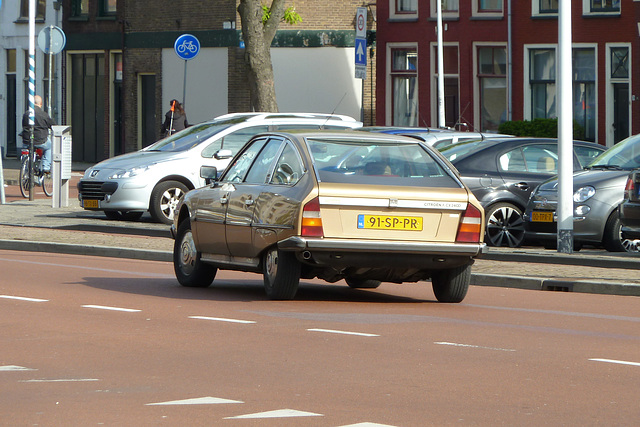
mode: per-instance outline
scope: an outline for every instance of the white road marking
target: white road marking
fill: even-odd
[[[128,274],[132,275],[149,277],[168,278],[172,278],[176,279],[174,275],[170,275],[158,273],[121,270],[110,269],[85,266],[51,263],[33,261],[23,260],[12,260],[4,258],[0,258],[0,261],[7,261],[13,263],[17,262],[22,263],[32,264],[45,266],[62,267],[104,272],[111,273],[115,273]]]
[[[274,418],[297,417],[304,417],[323,416],[322,414],[318,414],[314,413],[295,410],[289,409],[283,409],[279,410],[276,410],[258,413],[242,415],[233,417],[227,417],[223,419],[253,419]]]
[[[28,368],[20,366],[14,365],[6,365],[4,366],[0,366],[0,371],[27,371],[38,370],[36,369]]]
[[[307,329],[307,331],[316,332],[321,332],[339,334],[352,335],[370,337],[377,337],[381,335],[379,335],[366,333],[353,332],[336,330],[322,329]]]
[[[444,345],[460,347],[472,348],[483,349],[512,352],[516,351],[515,349],[495,348],[491,347],[487,347],[475,345],[463,344],[459,343],[443,342],[434,342],[434,344],[439,345]]]
[[[98,379],[92,379],[88,378],[82,379],[39,379],[23,380],[18,382],[29,383],[37,383],[58,382],[88,382],[101,381]]]
[[[636,362],[624,361],[619,360],[605,359],[593,358],[588,360],[593,361],[595,361],[608,363],[619,364],[635,366],[639,366],[640,368],[640,363]]]
[[[199,398],[195,398],[163,402],[145,404],[148,406],[159,405],[190,405],[213,404],[243,403],[242,401],[232,400],[220,398],[212,397],[203,397]]]
[[[7,295],[0,295],[0,298],[17,300],[33,302],[47,302],[50,300],[33,298],[15,296]]]
[[[341,426],[338,427],[395,427],[395,426],[383,424],[367,422],[363,422],[361,423],[352,424]]]
[[[116,307],[105,306],[95,305],[84,305],[81,307],[86,308],[91,308],[105,310],[117,311],[126,312],[139,312],[142,310],[136,309],[132,309]]]
[[[249,324],[254,324],[257,322],[253,321],[250,321],[237,319],[221,318],[214,317],[198,316],[189,316],[189,318],[194,319],[208,320],[226,322],[234,323]]]

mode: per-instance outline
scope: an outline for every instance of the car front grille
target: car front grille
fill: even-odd
[[[78,185],[78,190],[79,194],[83,200],[88,199],[104,200],[106,195],[113,194],[117,188],[117,183],[108,183],[100,181],[85,181],[81,180]]]

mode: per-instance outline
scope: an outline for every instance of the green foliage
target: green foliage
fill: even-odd
[[[291,6],[285,10],[281,21],[293,25],[302,22],[302,18],[295,10],[295,6]],[[265,5],[262,6],[263,11],[263,15],[262,20],[263,24],[267,22],[271,15],[270,7]]]
[[[551,119],[538,118],[530,121],[525,120],[521,121],[510,121],[502,123],[499,127],[498,132],[504,134],[519,136],[540,137],[557,138],[558,121],[557,118]],[[574,139],[581,140],[585,137],[584,128],[575,121],[573,123],[573,131]]]

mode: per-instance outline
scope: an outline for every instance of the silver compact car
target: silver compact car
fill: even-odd
[[[178,200],[188,191],[205,185],[204,179],[200,177],[200,167],[205,166],[215,167],[220,171],[225,169],[234,154],[254,135],[263,132],[281,129],[349,129],[361,127],[362,123],[348,116],[304,113],[235,113],[218,117],[211,121],[198,124],[176,133],[141,150],[107,159],[86,170],[78,185],[78,198],[83,209],[103,211],[109,219],[138,219],[148,210],[155,221],[171,224]]]
[[[207,287],[213,282],[218,269],[263,273],[266,294],[272,299],[290,299],[295,296],[300,279],[318,278],[331,283],[344,279],[352,288],[375,288],[382,282],[414,282],[430,279],[437,301],[459,303],[467,293],[474,259],[484,252],[482,207],[451,166],[436,150],[413,138],[364,132],[292,131],[256,135],[237,156],[218,181],[215,169],[203,168],[202,175],[213,180],[210,185],[188,192],[181,202],[171,231],[174,238],[174,268],[177,279],[185,287]]]
[[[637,251],[637,245],[621,235],[621,224],[618,207],[623,200],[625,188],[630,171],[640,167],[640,135],[634,135],[618,143],[600,155],[581,171],[573,173],[573,222],[574,246],[578,248],[585,244],[601,246],[612,252],[629,251]],[[526,236],[527,240],[540,242],[547,247],[555,247],[557,239],[557,218],[556,211],[558,202],[557,179],[553,178],[544,182],[532,193],[523,216]]]

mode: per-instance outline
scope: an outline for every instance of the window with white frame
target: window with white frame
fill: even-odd
[[[408,19],[417,18],[418,14],[418,7],[417,0],[390,0],[390,18],[395,19]]]
[[[447,17],[452,18],[458,17],[459,11],[459,0],[439,0],[441,1],[443,17]],[[437,5],[436,0],[430,2],[431,6],[431,16],[436,18],[437,14]]]
[[[532,118],[549,118],[556,117],[556,66],[555,49],[550,48],[548,49],[531,49],[529,52],[529,81],[531,93],[531,110]]]
[[[532,16],[557,15],[558,13],[558,0],[534,0],[531,2],[532,6]]]
[[[390,75],[392,111],[391,113],[393,126],[417,126],[418,122],[418,100],[417,57],[417,49],[414,47],[391,48],[390,55]]]
[[[477,63],[479,89],[480,121],[482,131],[497,131],[500,124],[506,121],[507,113],[507,59],[506,48],[503,46],[480,46],[477,51],[478,65]]]
[[[583,0],[583,8],[585,14],[608,14],[619,15],[621,11],[621,4],[620,0]]]
[[[504,13],[503,10],[504,0],[472,0],[472,15],[475,17],[481,18],[502,17]]]
[[[35,15],[35,19],[40,21],[45,19],[45,15],[46,1],[44,0],[36,0],[35,3],[36,8]],[[30,3],[29,0],[21,0],[20,5],[20,20],[29,20],[29,7]]]

